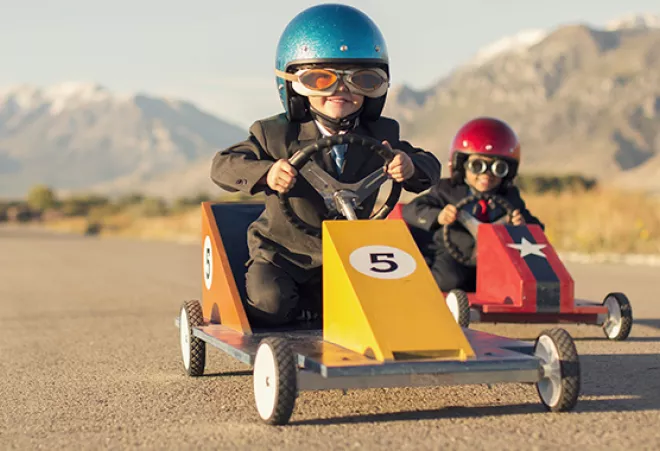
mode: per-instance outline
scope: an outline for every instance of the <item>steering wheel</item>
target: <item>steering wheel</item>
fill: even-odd
[[[449,225],[443,226],[443,239],[444,245],[450,255],[458,262],[466,266],[471,267],[476,266],[476,245],[471,255],[465,255],[453,241],[451,231],[453,225],[457,222],[463,226],[470,234],[476,242],[478,233],[479,225],[484,224],[462,208],[467,205],[483,199],[490,203],[490,201],[503,208],[507,213],[491,224],[507,224],[515,208],[503,197],[495,194],[476,194],[465,197],[455,205],[458,212],[456,221]]]
[[[289,163],[297,170],[322,197],[326,207],[331,214],[338,213],[347,219],[352,220],[358,219],[354,209],[379,189],[381,185],[388,180],[388,175],[381,167],[357,182],[352,184],[339,182],[311,159],[313,155],[326,149],[331,149],[334,145],[349,144],[358,145],[375,153],[381,157],[387,166],[394,158],[396,153],[373,138],[352,134],[336,135],[323,138],[299,150],[289,159]],[[278,193],[282,210],[289,221],[309,235],[321,237],[321,229],[304,221],[294,211],[291,206],[288,193]],[[402,188],[401,183],[394,182],[390,193],[387,199],[377,212],[371,215],[369,219],[384,219],[390,212],[399,200]]]

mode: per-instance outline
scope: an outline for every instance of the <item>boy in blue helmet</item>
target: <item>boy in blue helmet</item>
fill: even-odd
[[[320,5],[305,10],[292,20],[283,33],[278,44],[275,70],[277,85],[285,113],[256,122],[251,126],[249,139],[215,154],[210,177],[216,184],[229,191],[241,191],[252,195],[262,192],[266,194],[265,211],[248,229],[248,245],[250,253],[246,277],[247,313],[253,323],[268,326],[288,324],[299,317],[301,312],[311,312],[315,317],[321,313],[321,279],[322,249],[320,237],[306,233],[290,221],[280,205],[278,196],[287,193],[292,209],[309,224],[319,227],[327,212],[322,198],[297,172],[288,160],[296,151],[326,136],[347,132],[372,137],[394,150],[396,156],[385,168],[390,177],[409,191],[422,192],[439,180],[441,165],[433,155],[400,140],[398,122],[381,116],[389,84],[389,64],[385,42],[376,25],[364,14],[355,8],[343,5]],[[355,183],[384,165],[382,158],[352,145],[337,145],[329,155],[314,161],[341,182]],[[363,208],[357,211],[358,218],[368,218],[376,201],[376,192],[362,203]]]

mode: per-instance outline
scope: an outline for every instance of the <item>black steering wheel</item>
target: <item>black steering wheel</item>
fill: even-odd
[[[380,188],[388,179],[387,173],[381,168],[368,175],[358,182],[350,184],[339,182],[311,159],[315,154],[336,145],[347,144],[358,145],[375,153],[383,159],[386,167],[394,158],[396,153],[373,138],[352,134],[336,135],[323,138],[299,150],[289,159],[289,163],[296,169],[323,198],[329,213],[338,213],[350,220],[357,219],[354,209]],[[309,235],[321,237],[321,229],[306,222],[295,213],[291,206],[288,193],[278,193],[282,210],[289,221]],[[394,207],[400,198],[402,188],[401,183],[393,182],[392,189],[385,203],[368,219],[384,219]]]
[[[503,197],[495,194],[474,194],[466,197],[459,201],[455,206],[457,210],[457,218],[455,222],[443,227],[443,239],[444,245],[450,255],[458,262],[466,266],[471,267],[476,266],[476,245],[471,255],[467,255],[453,242],[451,231],[457,222],[467,230],[476,242],[479,226],[484,223],[478,220],[464,209],[466,205],[483,199],[490,204],[491,202],[501,207],[505,210],[506,214],[491,224],[504,224],[508,223],[514,210],[513,206]]]

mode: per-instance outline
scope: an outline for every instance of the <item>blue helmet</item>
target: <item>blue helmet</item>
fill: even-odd
[[[382,68],[389,75],[389,60],[385,40],[375,23],[366,15],[354,7],[337,4],[326,4],[311,7],[298,14],[287,26],[279,40],[276,56],[276,69],[288,73],[293,67],[306,64],[325,63],[369,65]],[[289,120],[302,120],[307,116],[308,100],[294,92],[291,87],[291,83],[280,77],[275,77],[281,101]],[[386,94],[378,98],[365,98],[364,105],[361,116],[370,121],[379,118],[386,100]]]

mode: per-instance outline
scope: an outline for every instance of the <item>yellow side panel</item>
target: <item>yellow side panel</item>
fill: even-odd
[[[444,298],[411,235],[404,221],[362,221],[327,221],[323,223],[324,339],[344,347],[380,360],[433,358],[464,359],[474,356],[474,351],[446,305]]]

